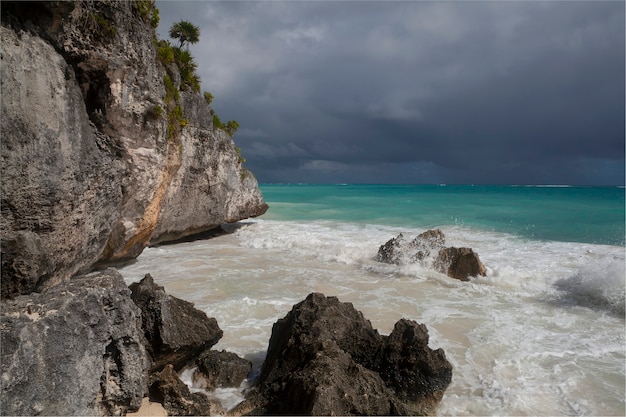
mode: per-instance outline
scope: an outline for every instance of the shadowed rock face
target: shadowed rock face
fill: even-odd
[[[262,369],[258,390],[249,400],[258,406],[251,414],[388,415],[403,415],[432,412],[451,381],[452,368],[441,349],[433,350],[428,347],[428,334],[425,326],[403,319],[397,323],[391,335],[381,336],[351,303],[342,303],[335,297],[328,297],[313,292],[274,325],[266,359]]]
[[[477,254],[470,248],[459,248],[451,247],[441,249],[438,254],[435,265],[439,271],[445,273],[449,276],[464,281],[468,281],[470,276],[486,276],[487,270],[480,260]]]
[[[385,340],[378,369],[381,376],[399,399],[407,404],[410,413],[419,415],[430,413],[441,400],[446,389],[451,381],[452,373],[452,366],[447,360],[443,349],[432,350],[428,348],[429,335],[426,326],[407,319],[401,319],[396,323],[392,332]]]
[[[175,66],[164,67],[157,59],[153,41],[155,31],[139,12],[139,2],[104,1],[93,2],[3,2],[1,33],[2,133],[0,165],[2,277],[1,294],[3,298],[42,290],[91,269],[95,263],[106,264],[135,258],[147,245],[174,240],[206,231],[225,223],[263,214],[267,208],[253,175],[244,169],[232,138],[224,130],[214,129],[210,107],[200,95],[180,86],[180,76]],[[166,111],[168,107],[164,81],[167,75],[180,90],[179,106],[187,123],[170,134]]]
[[[121,276],[113,269],[96,275],[78,278],[59,285],[43,293],[20,297],[0,303],[0,332],[2,343],[2,394],[0,398],[0,414],[5,415],[120,415],[139,408],[147,386],[146,369],[150,363],[144,347],[145,341],[141,327],[140,311],[130,299],[130,293]]]
[[[225,411],[220,404],[208,398],[205,394],[196,392],[192,393],[187,386],[178,376],[171,365],[167,365],[161,372],[155,373],[151,376],[150,383],[150,398],[154,401],[161,403],[169,415],[178,416],[199,416],[224,415]]]
[[[130,285],[132,299],[141,310],[142,324],[147,342],[147,349],[153,360],[151,371],[158,371],[168,364],[173,365],[174,369],[179,370],[197,356],[217,343],[223,334],[215,319],[207,317],[205,313],[194,308],[193,304],[166,294],[164,288],[155,284],[151,276],[147,274],[139,283],[134,283]]]
[[[196,359],[197,370],[193,373],[194,385],[195,386],[209,390],[213,390],[217,388],[234,388],[239,387],[248,376],[252,369],[252,365],[250,361],[246,360],[231,352],[210,350],[205,352]]]

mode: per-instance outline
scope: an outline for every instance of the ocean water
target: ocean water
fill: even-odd
[[[229,232],[219,237],[146,249],[135,263],[120,269],[129,284],[149,273],[171,294],[194,302],[196,306],[217,319],[225,335],[214,348],[229,350],[254,361],[253,381],[265,356],[273,323],[314,290],[353,303],[382,335],[390,333],[396,321],[404,317],[428,325],[431,348],[443,348],[454,367],[453,379],[437,411],[438,415],[625,415],[625,233],[624,188],[477,186],[261,185],[269,210],[263,217],[223,227]],[[417,263],[399,266],[377,263],[375,257],[379,246],[400,232],[409,238],[435,226],[445,233],[448,246],[472,246],[488,269],[487,276],[459,282]],[[241,389],[223,389],[213,394],[230,408],[242,399]],[[191,384],[190,369],[181,375]]]

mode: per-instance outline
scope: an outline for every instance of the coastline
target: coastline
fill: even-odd
[[[228,349],[261,365],[271,325],[309,292],[318,291],[353,303],[384,335],[392,331],[394,321],[404,316],[427,324],[431,337],[430,347],[443,347],[455,367],[455,376],[440,406],[439,414],[465,415],[471,409],[473,414],[528,414],[551,415],[567,413],[571,403],[590,414],[618,414],[624,409],[623,384],[624,321],[624,247],[552,241],[532,241],[514,236],[459,227],[442,229],[453,244],[475,248],[488,270],[487,277],[473,278],[465,284],[418,265],[395,266],[378,263],[373,259],[379,246],[399,232],[418,234],[421,228],[403,228],[328,221],[282,221],[259,218],[232,229],[230,233],[208,241],[148,249],[135,265],[122,271],[129,279],[149,267],[168,291],[191,300],[210,316],[218,318],[226,334],[215,349]],[[527,405],[514,403],[514,393],[528,397]],[[616,382],[607,391],[599,390],[606,378]],[[555,385],[560,388],[562,395],[547,395]],[[580,363],[576,368],[566,366],[571,360]],[[503,401],[493,402],[494,394]]]

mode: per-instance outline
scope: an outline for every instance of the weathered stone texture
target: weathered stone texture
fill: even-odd
[[[233,352],[209,350],[199,356],[195,362],[197,369],[193,375],[193,383],[195,387],[211,390],[218,388],[234,388],[239,387],[248,376],[252,369],[251,362],[238,356]]]
[[[380,246],[376,258],[380,262],[401,265],[409,263],[419,263],[425,266],[430,267],[453,278],[468,282],[469,277],[486,276],[487,270],[476,252],[469,248],[444,247],[445,243],[445,236],[440,229],[426,230],[408,243],[402,233]]]
[[[194,308],[193,304],[166,294],[163,287],[155,284],[152,277],[148,274],[140,282],[131,284],[130,289],[132,293],[131,298],[141,310],[142,316],[142,324],[148,344],[147,348],[153,360],[151,371],[159,371],[167,364],[172,364],[177,371],[204,351],[209,349],[219,341],[223,334],[215,319],[207,317],[205,313]]]
[[[470,276],[486,276],[487,273],[486,268],[480,260],[477,254],[470,248],[463,248],[449,247],[440,250],[435,261],[435,266],[440,272],[445,273],[449,276],[464,281],[468,281]]]
[[[0,333],[2,342],[1,363],[2,393],[0,397],[0,414],[5,415],[119,415],[138,409],[146,392],[148,359],[146,354],[139,310],[130,299],[130,293],[121,276],[114,270],[108,270],[100,274],[73,279],[53,287],[43,293],[17,297],[0,303]]]
[[[163,67],[156,58],[154,30],[138,11],[139,3],[105,0],[96,2],[3,2],[1,36],[2,128],[2,219],[2,298],[39,290],[89,270],[95,263],[106,264],[135,258],[148,245],[176,239],[206,231],[222,224],[262,214],[267,208],[254,177],[243,168],[232,138],[224,130],[214,129],[210,107],[199,94],[185,89],[175,66]],[[179,103],[186,123],[169,135],[166,109],[174,104],[165,102],[165,76],[170,76],[181,90]]]
[[[374,415],[408,415],[416,413],[432,413],[451,381],[452,367],[441,349],[433,350],[428,347],[428,334],[425,326],[403,319],[397,323],[391,335],[382,337],[351,303],[342,303],[335,297],[326,297],[322,294],[312,293],[302,302],[296,305],[286,316],[275,323],[269,343],[267,357],[263,365],[258,388],[240,408],[251,409],[250,414]]]
[[[224,415],[225,411],[221,405],[215,401],[208,398],[205,394],[197,392],[192,393],[184,382],[180,380],[172,365],[167,365],[161,372],[152,374],[150,382],[150,398],[154,401],[161,403],[169,415],[180,416],[199,416]]]
[[[105,246],[113,224],[119,215],[119,207],[122,200],[122,182],[123,164],[112,156],[111,148],[96,135],[87,114],[73,68],[66,63],[53,47],[38,37],[25,33],[18,34],[4,26],[0,27],[2,63],[1,67],[2,107],[1,127],[2,137],[0,144],[2,163],[0,169],[1,183],[2,295],[28,293],[68,279],[76,273],[88,270],[99,258]]]

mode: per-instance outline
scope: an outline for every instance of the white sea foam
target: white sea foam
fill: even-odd
[[[429,330],[431,348],[443,347],[454,367],[453,380],[438,410],[440,415],[624,415],[624,268],[624,247],[561,242],[547,242],[528,240],[505,234],[472,230],[461,226],[440,226],[446,235],[448,245],[473,247],[487,267],[489,276],[473,278],[468,282],[453,280],[420,264],[388,265],[374,261],[378,247],[401,232],[410,239],[425,230],[324,221],[305,223],[259,220],[231,229],[234,233],[209,240],[147,249],[137,262],[121,270],[128,282],[136,281],[148,272],[172,294],[192,301],[210,316],[216,317],[225,337],[213,348],[229,350],[251,359],[258,373],[266,351],[272,325],[310,292],[317,291],[354,303],[382,334],[388,334],[397,320],[404,317],[425,323]]]
[[[555,286],[565,292],[561,300],[594,308],[607,308],[623,316],[625,312],[625,287],[626,273],[623,260],[617,258],[613,256],[606,256],[590,262],[582,267],[573,275],[555,282]]]
[[[217,401],[228,411],[232,409],[244,400],[242,393],[248,386],[248,381],[244,380],[240,387],[232,388],[217,388],[209,392],[201,388],[199,388],[195,385],[193,375],[196,371],[198,367],[189,367],[179,373],[179,377],[189,388],[191,392],[198,392],[206,394],[209,398]]]

